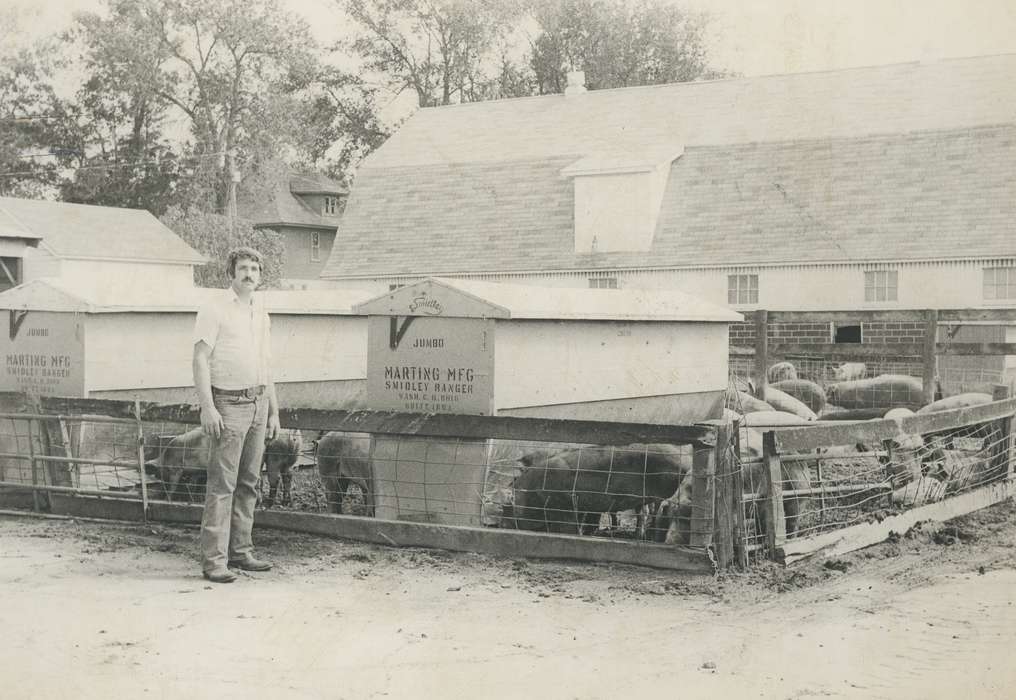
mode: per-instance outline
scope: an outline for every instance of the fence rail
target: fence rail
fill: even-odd
[[[359,411],[281,410],[281,423],[289,434],[312,436],[317,448],[297,453],[290,478],[299,483],[308,499],[289,508],[257,511],[256,523],[398,545],[410,543],[469,550],[623,562],[708,572],[746,555],[732,538],[736,496],[724,490],[730,483],[729,430],[721,423],[680,426],[650,424]],[[203,469],[194,456],[200,451],[199,413],[194,406],[83,399],[42,398],[29,402],[21,395],[2,395],[0,405],[13,406],[0,419],[19,426],[3,438],[18,448],[0,447],[0,469],[4,454],[32,466],[20,483],[0,477],[0,489],[9,495],[31,492],[35,507],[190,522],[199,519]],[[562,486],[543,480],[527,490],[546,503],[530,501],[528,513],[515,506],[528,495],[519,478],[518,457],[550,448],[558,461],[546,474],[557,477],[562,471],[571,481]],[[671,544],[662,543],[669,523],[638,506],[659,503],[676,491],[685,467],[688,471],[681,534]],[[330,435],[347,447],[361,444],[355,455],[338,453],[339,472],[321,449]],[[340,471],[359,457],[364,456],[370,471],[363,479]],[[661,475],[651,468],[658,452],[671,461],[674,472]],[[66,468],[75,484],[63,483],[48,471]],[[299,470],[301,460],[316,467],[307,474]],[[560,461],[570,452],[574,462],[565,468]]]

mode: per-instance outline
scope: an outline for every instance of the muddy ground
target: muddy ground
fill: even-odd
[[[212,586],[200,577],[196,528],[0,515],[0,665],[4,698],[631,698],[1003,698],[1016,696],[1016,609],[1016,507],[1010,501],[942,526],[927,524],[893,541],[838,558],[801,563],[788,569],[762,565],[750,572],[698,577],[634,567],[517,560],[419,549],[398,549],[257,529],[258,553],[277,565],[270,573],[241,575],[236,584]]]

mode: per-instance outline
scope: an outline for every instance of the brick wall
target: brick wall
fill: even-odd
[[[862,322],[862,336],[864,344],[881,344],[922,343],[924,338],[924,322]],[[768,329],[769,343],[831,343],[831,324],[827,322],[805,322],[803,323],[770,323]],[[746,322],[731,324],[729,342],[731,346],[753,347],[755,342],[755,328],[753,320]]]

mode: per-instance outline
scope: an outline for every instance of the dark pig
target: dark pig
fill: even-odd
[[[552,455],[541,454],[534,460],[528,455],[520,460],[529,466],[514,481],[515,500],[511,515],[518,529],[565,533],[585,534],[589,528],[595,528],[602,514],[641,508],[645,505],[658,503],[676,493],[684,474],[690,472],[691,454],[672,445],[648,445],[635,444],[621,447],[588,447],[563,450]]]
[[[267,441],[263,458],[263,465],[266,471],[269,488],[269,493],[264,502],[265,507],[272,507],[279,496],[279,503],[286,506],[291,505],[292,499],[291,489],[292,481],[292,469],[298,458],[303,445],[301,435],[298,430],[280,430],[276,438]]]
[[[336,513],[343,513],[343,499],[351,485],[356,485],[362,492],[365,506],[370,516],[374,515],[373,471],[370,458],[370,435],[364,434],[328,432],[318,440],[316,455],[317,466],[320,478],[325,490],[330,510]]]

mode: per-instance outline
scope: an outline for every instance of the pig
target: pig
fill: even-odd
[[[211,441],[201,428],[196,428],[168,440],[159,456],[155,461],[156,471],[164,487],[167,500],[190,500],[198,493],[197,489],[203,486],[207,479],[207,467],[211,458]]]
[[[728,391],[726,396],[725,407],[738,413],[743,414],[760,411],[770,411],[774,410],[771,405],[743,391]]]
[[[174,437],[160,436],[150,443],[146,440],[146,454],[150,454],[149,449],[161,445],[161,454],[151,463],[164,486],[168,500],[191,500],[202,491],[207,478],[207,469],[212,457],[212,442],[200,427]],[[273,440],[267,440],[262,465],[267,466],[270,478],[273,473],[291,477],[288,473],[295,461],[300,448],[299,433],[284,431]],[[289,483],[283,483],[288,499]]]
[[[866,368],[865,363],[851,362],[841,364],[833,369],[833,376],[836,382],[840,382],[861,379],[865,376]]]
[[[279,495],[279,504],[287,506],[292,504],[291,486],[292,482],[292,469],[298,459],[302,446],[302,438],[299,430],[280,430],[276,438],[269,440],[266,444],[263,460],[263,466],[267,473],[267,479],[269,487],[269,494],[264,500],[264,507],[272,507]]]
[[[757,495],[759,500],[746,502],[746,521],[755,523],[757,534],[766,533],[767,525],[766,509],[760,506],[769,496],[767,481],[763,478],[762,445],[762,432],[746,428],[742,433],[741,445],[742,449],[742,474],[745,493]],[[803,461],[781,462],[781,481],[784,492],[810,488],[811,483],[808,463]],[[807,497],[785,495],[783,499],[785,528],[788,538],[798,533],[799,520]]]
[[[792,363],[784,361],[772,365],[767,371],[767,379],[769,383],[774,383],[786,380],[796,380],[798,377],[796,369]]]
[[[765,399],[775,410],[793,414],[809,421],[813,421],[817,419],[816,413],[801,401],[791,395],[768,385],[765,389]]]
[[[553,455],[535,459],[522,458],[530,464],[513,482],[515,498],[511,513],[511,523],[519,529],[563,533],[584,534],[597,526],[602,514],[640,508],[644,505],[656,504],[676,493],[684,475],[691,470],[691,451],[670,445],[651,445],[634,444],[622,447],[588,447],[562,450]]]
[[[819,384],[803,379],[778,381],[771,386],[795,398],[803,403],[816,414],[820,414],[827,402],[826,393]]]
[[[316,460],[318,472],[325,491],[330,510],[335,513],[343,513],[343,499],[351,485],[355,485],[362,491],[366,515],[374,517],[374,505],[373,470],[370,454],[370,435],[366,434],[330,432],[319,438],[316,450]]]
[[[910,376],[886,374],[870,379],[845,381],[830,385],[826,389],[828,403],[848,409],[869,409],[873,408],[882,410],[896,407],[917,408],[923,404],[922,380]]]
[[[952,396],[935,401],[918,409],[917,414],[923,414],[941,411],[951,410],[989,403],[992,401],[992,396],[985,393],[970,392]]]

